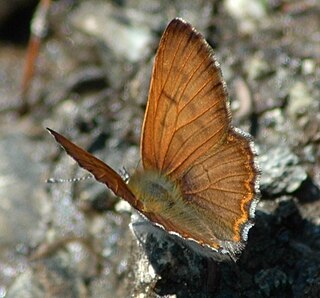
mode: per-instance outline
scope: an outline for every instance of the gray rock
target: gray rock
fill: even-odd
[[[309,113],[312,108],[313,104],[316,104],[315,100],[311,95],[307,88],[306,84],[302,82],[296,82],[292,88],[289,94],[287,109],[288,116],[290,117],[295,124],[298,124],[298,120],[301,124],[306,123],[307,119],[300,119],[303,118],[307,118]],[[316,106],[313,107],[316,108]]]
[[[291,193],[298,189],[303,181],[308,177],[303,167],[299,166],[299,158],[286,147],[282,146],[283,147],[278,147],[272,148],[267,151],[259,156],[259,164],[261,168],[262,173],[260,182],[261,190],[269,195],[275,195],[283,193]]]
[[[203,255],[200,254],[183,239],[175,235],[170,234],[160,228],[155,226],[147,220],[143,218],[135,212],[132,217],[131,229],[136,238],[133,244],[132,257],[132,272],[135,281],[132,285],[131,294],[134,297],[140,297],[141,294],[144,297],[163,297],[163,295],[174,295],[171,297],[211,297],[218,284],[217,263]]]
[[[21,297],[21,295],[26,298],[39,298],[43,297],[44,293],[43,290],[40,285],[35,279],[33,274],[31,270],[28,270],[23,273],[17,277],[13,284],[10,286],[6,295],[7,298],[17,298]]]
[[[0,210],[0,247],[14,247],[19,244],[29,244],[30,242],[37,241],[41,235],[39,228],[39,223],[41,216],[41,199],[44,194],[40,184],[45,183],[42,175],[44,170],[37,158],[37,149],[40,150],[40,147],[34,148],[34,142],[19,132],[8,134],[0,133],[0,195],[1,199]]]
[[[132,13],[125,10],[118,10],[116,7],[106,3],[100,2],[90,3],[92,2],[82,2],[78,9],[73,12],[72,17],[72,22],[77,28],[90,35],[102,41],[105,46],[111,49],[116,56],[121,59],[127,59],[131,62],[137,62],[146,52],[151,41],[152,37],[150,29],[142,22],[142,18],[138,16],[138,12]]]

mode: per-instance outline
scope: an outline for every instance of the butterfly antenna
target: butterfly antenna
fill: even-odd
[[[88,175],[86,176],[75,178],[66,179],[54,178],[50,178],[46,180],[46,183],[71,183],[83,181],[88,179],[92,179],[93,177],[92,175]]]

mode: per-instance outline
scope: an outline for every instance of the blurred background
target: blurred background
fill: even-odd
[[[147,1],[49,0],[37,1],[27,0],[5,1],[0,2],[0,297],[279,297],[320,297],[320,13],[319,0],[275,0]],[[130,175],[139,164],[139,143],[153,60],[161,35],[167,24],[173,17],[182,17],[202,33],[213,48],[220,63],[230,96],[234,125],[252,134],[257,146],[261,171],[261,197],[256,216],[256,225],[251,229],[246,249],[237,263],[222,263],[217,265],[212,280],[208,272],[199,274],[195,267],[203,266],[203,259],[171,261],[161,265],[153,272],[148,265],[154,261],[156,252],[144,255],[129,229],[131,209],[103,186],[91,179],[73,183],[46,183],[47,178],[70,179],[87,176],[59,147],[44,128],[49,127],[60,132],[105,161],[117,171],[125,167]]]

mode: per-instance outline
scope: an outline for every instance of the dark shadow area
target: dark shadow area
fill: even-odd
[[[180,241],[171,243],[173,237],[169,235],[165,241],[160,241],[150,233],[145,246],[150,262],[156,272],[161,278],[157,283],[153,291],[160,295],[170,295],[174,294],[178,297],[319,297],[320,289],[320,279],[318,274],[320,270],[320,228],[303,219],[293,201],[280,203],[274,215],[267,214],[262,212],[257,212],[256,223],[250,232],[247,246],[237,263],[229,262],[218,263],[198,255],[183,245]]]
[[[320,200],[320,190],[310,177],[308,177],[301,185],[299,189],[294,193],[294,196],[297,197],[302,204],[305,203],[309,203],[314,202]]]
[[[28,42],[30,30],[30,24],[38,2],[36,1],[27,1],[24,5],[18,4],[14,7],[10,9],[8,8],[9,13],[0,20],[0,40],[6,42],[24,46]]]

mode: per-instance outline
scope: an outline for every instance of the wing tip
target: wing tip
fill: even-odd
[[[47,127],[46,126],[46,130],[55,138],[58,136],[56,135],[59,135],[57,132]]]
[[[172,25],[175,24],[182,24],[191,26],[189,23],[182,18],[181,17],[177,17],[175,18],[170,21],[169,26],[172,24]]]
[[[177,17],[175,18],[169,22],[168,26],[166,31],[172,29],[179,29],[186,30],[186,29],[190,32],[194,33],[199,36],[202,37],[203,37],[202,34],[197,31],[190,23],[179,17]]]
[[[66,151],[66,148],[64,144],[62,144],[66,142],[64,141],[68,141],[68,140],[57,132],[47,127],[46,128],[48,131],[53,137],[57,143],[59,143]]]

